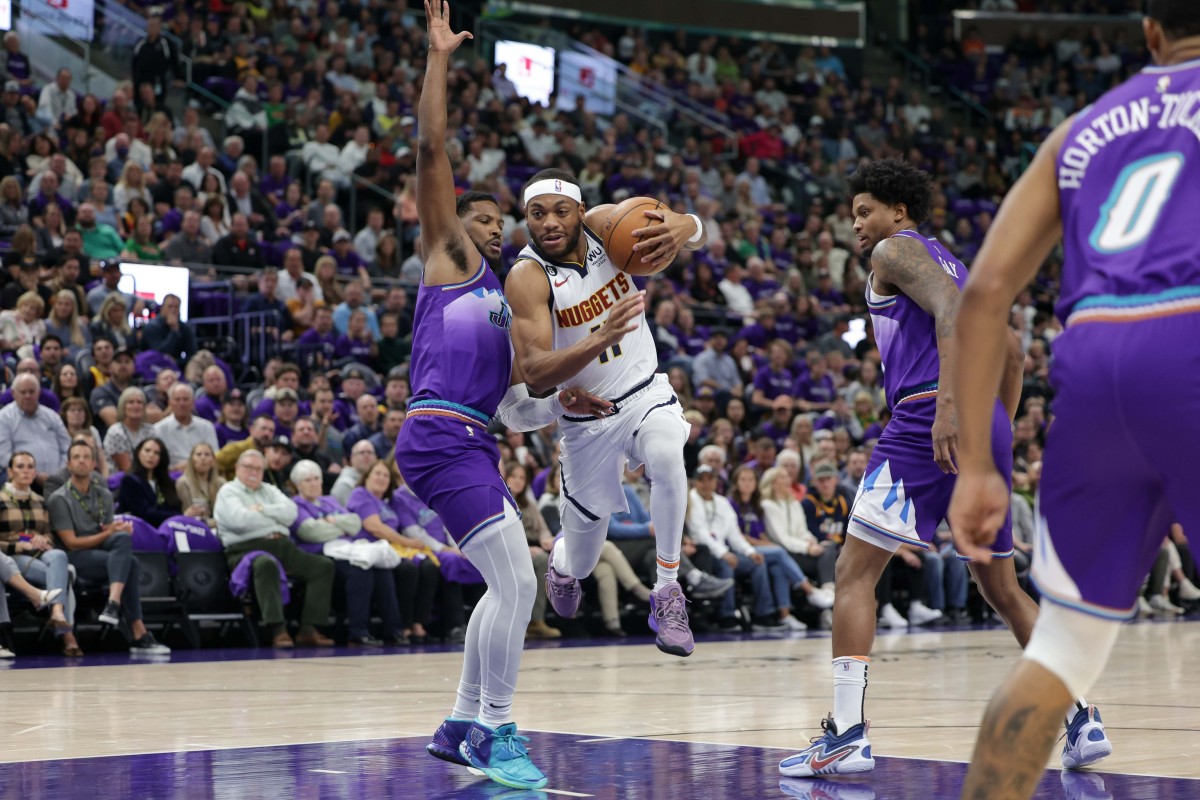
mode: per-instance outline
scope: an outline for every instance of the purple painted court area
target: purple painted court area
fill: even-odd
[[[531,746],[535,759],[551,779],[546,792],[507,789],[426,755],[424,739],[414,738],[35,762],[27,764],[0,764],[0,798],[104,800],[108,798],[153,798],[157,800],[215,800],[219,798],[402,798],[406,800],[457,799],[553,800],[560,797],[593,797],[603,800],[802,798],[806,800],[947,800],[958,798],[966,764],[879,757],[876,770],[864,779],[811,780],[779,778],[775,762],[788,753],[771,749],[640,739],[589,741],[584,736],[533,732]],[[1195,799],[1200,781],[1109,774],[1047,772],[1035,796],[1039,800],[1113,800],[1117,798]]]

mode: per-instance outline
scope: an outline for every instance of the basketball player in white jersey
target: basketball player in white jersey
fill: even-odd
[[[556,612],[567,619],[575,615],[581,599],[579,580],[593,572],[605,541],[610,514],[627,508],[621,481],[623,467],[644,464],[651,487],[650,508],[657,552],[657,579],[650,600],[650,621],[660,651],[686,657],[694,648],[681,587],[677,579],[688,491],[683,452],[690,426],[664,374],[659,374],[656,346],[644,320],[644,299],[629,276],[612,265],[597,234],[613,205],[586,209],[572,173],[552,168],[534,175],[523,194],[531,244],[523,250],[508,277],[505,290],[513,312],[512,339],[518,365],[532,391],[541,392],[568,383],[612,402],[614,408],[602,417],[563,416],[561,453],[562,531],[552,550],[545,588]],[[665,266],[683,249],[700,249],[707,240],[700,218],[662,210],[647,215],[635,257],[650,265]]]

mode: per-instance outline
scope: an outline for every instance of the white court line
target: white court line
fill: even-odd
[[[332,770],[324,769],[310,769],[309,772],[314,773],[340,775],[349,774],[345,771]]]
[[[24,734],[42,729],[47,727],[52,723],[45,723],[39,725],[33,726],[11,734],[11,736],[19,736]]]
[[[538,791],[550,794],[583,798],[594,797],[594,795],[561,790],[549,789],[544,788]]]
[[[575,743],[595,743],[625,740],[630,737],[618,736],[613,736],[609,737],[603,737],[587,739],[581,739],[575,740]]]

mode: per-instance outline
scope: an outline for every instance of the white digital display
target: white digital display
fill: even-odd
[[[559,86],[557,97],[557,106],[560,110],[571,111],[576,107],[576,98],[581,96],[585,99],[585,111],[596,115],[610,116],[616,113],[617,77],[616,65],[611,59],[599,58],[581,53],[565,52],[560,57],[558,74]]]
[[[513,83],[518,95],[543,106],[548,106],[554,89],[555,73],[555,49],[516,41],[501,40],[495,43],[494,59],[497,66],[503,64],[506,68],[506,77]]]
[[[172,294],[180,298],[180,320],[187,321],[189,314],[190,269],[182,267],[164,266],[153,264],[122,262],[120,266],[121,274],[118,289],[150,304],[160,305],[168,294]]]

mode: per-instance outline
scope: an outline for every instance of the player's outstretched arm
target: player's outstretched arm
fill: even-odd
[[[1031,167],[1008,194],[976,260],[961,299],[956,328],[953,374],[961,426],[961,467],[948,515],[959,554],[987,561],[991,555],[989,547],[1004,520],[1010,503],[1005,477],[999,474],[993,459],[990,433],[994,399],[1002,387],[1007,359],[1006,325],[1012,302],[1022,287],[1029,283],[1061,235],[1061,213],[1055,169],[1056,158],[1071,121],[1066,122],[1042,145]]]
[[[544,398],[531,397],[518,363],[514,363],[511,378],[511,385],[498,407],[496,415],[500,422],[513,431],[524,432],[542,429],[566,414],[583,417],[603,417],[612,412],[613,403],[576,387],[568,388]]]
[[[513,267],[506,281],[505,293],[513,312],[511,333],[516,360],[527,384],[533,392],[539,393],[569,381],[593,360],[622,339],[625,334],[636,330],[643,320],[645,309],[643,293],[632,293],[615,303],[609,316],[603,324],[584,339],[564,349],[554,349],[549,286],[543,268],[532,260],[521,260]]]
[[[939,383],[936,414],[932,431],[934,459],[945,473],[956,472],[957,430],[952,364],[954,326],[960,295],[958,287],[951,276],[930,257],[925,246],[915,239],[904,237],[894,237],[880,242],[872,253],[871,266],[877,279],[896,288],[918,304],[934,318],[939,360]]]
[[[452,168],[445,146],[447,111],[446,90],[449,57],[464,40],[474,37],[468,32],[452,33],[449,24],[449,3],[442,0],[425,0],[428,31],[427,67],[418,108],[418,145],[416,171],[416,202],[426,263],[424,281],[428,286],[462,281],[462,268],[457,259],[446,257],[445,252],[469,252],[473,250],[456,212],[456,197]]]

